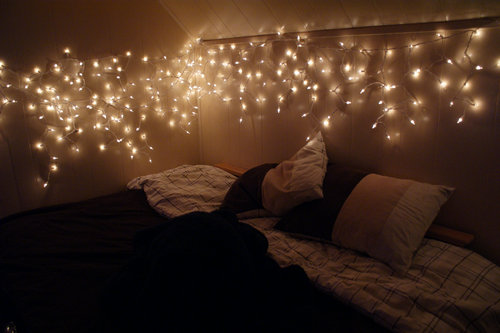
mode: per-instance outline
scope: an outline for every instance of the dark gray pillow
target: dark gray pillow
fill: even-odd
[[[220,207],[222,209],[228,209],[236,213],[236,214],[257,209],[265,209],[262,205],[261,185],[267,172],[279,165],[275,163],[266,163],[248,170],[234,182],[228,191]]]
[[[275,226],[276,229],[288,232],[331,241],[333,227],[337,217],[344,203],[354,188],[368,173],[354,169],[348,166],[329,163],[323,184],[323,198],[304,203],[294,208],[284,216]]]

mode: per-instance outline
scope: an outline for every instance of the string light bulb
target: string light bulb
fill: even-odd
[[[369,90],[381,95],[372,100],[379,102],[381,115],[373,124],[373,128],[384,127],[384,116],[391,111],[403,113],[412,125],[416,123],[406,114],[408,105],[419,105],[416,97],[395,104],[390,101],[391,90],[398,89],[411,95],[411,86],[403,79],[407,74],[419,78],[418,85],[435,80],[445,89],[447,80],[440,80],[432,71],[432,65],[421,64],[416,70],[412,64],[413,50],[421,45],[436,43],[469,33],[469,43],[478,30],[468,30],[448,36],[438,33],[439,38],[392,48],[366,49],[358,44],[350,48],[342,43],[328,47],[315,44],[314,40],[297,36],[291,39],[281,34],[262,43],[244,43],[207,47],[200,38],[198,45],[191,46],[179,56],[170,59],[164,56],[158,59],[150,59],[144,55],[135,60],[129,51],[124,55],[114,55],[86,61],[79,60],[69,57],[69,48],[65,59],[54,63],[48,72],[42,72],[36,67],[33,75],[21,75],[26,83],[23,87],[1,85],[1,92],[5,95],[8,88],[20,91],[34,108],[39,120],[47,126],[47,132],[53,133],[53,127],[58,129],[54,135],[74,146],[67,134],[78,134],[75,117],[77,108],[84,108],[94,118],[94,131],[105,131],[111,135],[111,140],[100,145],[101,150],[125,142],[130,142],[135,135],[145,135],[144,124],[147,115],[170,113],[174,119],[166,122],[166,126],[177,126],[187,133],[186,128],[198,117],[199,107],[198,102],[206,96],[214,96],[224,102],[239,101],[242,114],[251,111],[256,105],[248,100],[264,104],[264,96],[272,98],[275,93],[279,104],[276,108],[278,114],[285,108],[292,110],[295,104],[307,101],[306,112],[298,113],[326,126],[331,123],[331,116],[316,116],[318,102],[323,102],[322,91],[330,91],[335,99],[349,107],[353,104],[344,87],[355,82],[366,82],[359,91],[360,96]],[[407,52],[399,52],[408,64],[402,78],[389,83],[385,79],[385,73],[389,65],[384,62],[387,55],[394,56],[396,49]],[[57,88],[52,90],[40,83],[43,75],[64,75],[63,84],[69,86],[77,85],[76,94],[66,99],[59,98],[70,88]],[[151,74],[137,78],[128,72],[132,61],[144,62]],[[467,44],[463,55],[471,68],[462,87],[467,87],[467,82],[475,72],[484,69],[480,64],[472,64]],[[43,114],[56,111],[57,118],[66,121],[64,127],[52,126]],[[271,51],[275,43],[286,43],[287,47],[278,55],[278,61],[271,60]],[[450,107],[471,102],[461,96],[461,90],[451,98]],[[221,87],[221,83],[226,82],[223,87],[230,85],[229,79],[236,81],[235,97]],[[144,139],[145,149],[135,147],[131,157],[153,149]],[[135,92],[140,81],[147,94],[146,100]],[[366,57],[377,52],[382,52],[381,62],[375,65],[371,63],[376,57]],[[456,66],[454,61],[441,54],[442,61],[452,66]],[[333,81],[338,85],[335,89],[328,90],[325,85]],[[16,101],[5,97],[0,108]],[[364,60],[352,61],[352,54],[365,56]],[[309,55],[306,60],[300,57],[303,47]],[[185,110],[180,109],[177,100],[187,104]],[[276,79],[276,75],[280,77],[276,84],[265,84]],[[307,93],[309,98],[297,98],[301,93]],[[370,69],[368,65],[377,67],[376,75]],[[259,92],[255,93],[254,85],[258,82]],[[0,63],[0,73],[6,68]],[[43,149],[51,152],[44,142]],[[92,86],[91,81],[97,81],[97,86]],[[76,71],[69,70],[74,63]],[[177,96],[172,99],[171,90]],[[243,114],[238,121],[243,122]]]

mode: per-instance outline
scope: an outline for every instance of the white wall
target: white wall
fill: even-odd
[[[2,91],[11,99],[17,99],[18,103],[4,106],[0,115],[0,216],[41,206],[84,199],[114,192],[125,188],[126,183],[135,176],[157,172],[180,164],[199,162],[199,154],[197,121],[193,122],[190,136],[179,128],[168,124],[177,117],[169,113],[161,117],[153,115],[143,122],[142,128],[147,135],[148,144],[155,149],[148,152],[153,162],[151,164],[145,154],[137,154],[133,160],[124,142],[119,144],[115,142],[106,150],[99,149],[100,145],[109,141],[109,133],[94,131],[92,127],[96,117],[95,112],[82,112],[78,121],[83,132],[74,136],[80,152],[76,152],[74,145],[64,140],[59,143],[50,141],[51,156],[58,156],[58,170],[51,173],[49,185],[44,187],[48,174],[49,162],[47,154],[37,147],[47,127],[38,119],[39,109],[31,110],[29,106],[34,101],[31,97],[2,86]],[[45,71],[48,61],[64,60],[64,49],[69,48],[71,57],[87,60],[115,55],[125,55],[129,50],[138,60],[146,55],[150,59],[175,58],[185,51],[190,40],[156,0],[94,0],[90,1],[72,0],[39,1],[33,0],[7,0],[0,2],[2,17],[0,21],[0,62],[17,73],[32,75],[36,66]],[[147,66],[131,68],[130,76],[143,77],[147,70]],[[1,78],[4,82],[16,80],[16,75],[4,70]],[[167,65],[160,65],[162,70],[175,69],[180,65],[173,61]],[[184,100],[174,104],[181,110],[188,107]],[[172,97],[168,96],[167,103],[173,105]]]

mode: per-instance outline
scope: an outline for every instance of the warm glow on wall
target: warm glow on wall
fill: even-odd
[[[330,118],[334,113],[349,107],[357,107],[353,103],[354,96],[347,96],[345,87],[354,84],[361,87],[359,93],[366,102],[371,96],[380,95],[376,100],[380,106],[380,116],[374,120],[372,129],[382,128],[389,140],[390,136],[384,120],[391,113],[398,112],[412,125],[417,125],[411,115],[424,107],[420,100],[426,100],[425,96],[416,96],[412,90],[415,85],[435,86],[436,91],[454,92],[449,102],[452,108],[461,108],[462,112],[457,117],[457,123],[463,121],[468,108],[476,105],[473,96],[465,92],[470,80],[486,64],[479,64],[474,61],[469,51],[473,39],[477,37],[477,30],[467,30],[451,33],[439,33],[426,40],[412,44],[368,49],[362,45],[353,45],[349,47],[340,41],[335,47],[323,42],[321,38],[309,39],[284,37],[281,33],[263,43],[249,43],[209,46],[200,45],[200,54],[193,66],[202,79],[197,87],[201,98],[207,95],[214,94],[224,101],[239,100],[241,113],[240,122],[244,121],[245,116],[251,109],[250,101],[262,103],[263,99],[259,95],[265,96],[269,99],[276,98],[278,106],[275,110],[280,114],[285,109],[306,109],[302,117],[312,117],[318,126],[327,126],[331,124]],[[316,116],[315,109],[318,99],[318,92],[326,91],[338,100],[337,107],[327,113],[327,121]],[[230,77],[238,88],[230,98],[220,96],[222,92],[211,88],[228,81]],[[399,57],[401,62],[407,64],[406,69],[395,77],[390,64],[396,61],[395,57]],[[440,72],[443,66],[449,66],[457,68],[461,73],[448,78]],[[445,42],[462,50],[456,58],[445,54]],[[430,47],[434,53],[432,61],[425,63],[422,50],[426,47]],[[399,100],[388,97],[394,91],[405,97]],[[297,98],[293,96],[308,94],[308,98]],[[487,64],[489,68],[495,65]]]
[[[146,156],[148,161],[153,162],[148,152],[154,148],[148,143],[143,125],[146,121],[165,122],[166,128],[173,124],[187,133],[189,125],[197,116],[197,105],[191,103],[190,96],[194,93],[184,77],[191,76],[190,67],[185,65],[193,51],[174,59],[178,70],[179,64],[184,67],[177,75],[165,74],[164,69],[172,59],[163,58],[156,60],[150,59],[146,56],[136,60],[130,53],[89,60],[81,60],[71,57],[70,50],[64,49],[64,59],[57,61],[50,61],[43,72],[37,66],[31,74],[20,74],[14,71],[6,64],[2,63],[0,67],[0,112],[5,111],[9,104],[20,104],[9,96],[21,92],[27,112],[35,115],[45,130],[35,147],[43,150],[51,161],[45,178],[44,188],[48,185],[52,173],[58,170],[58,157],[52,154],[54,141],[67,143],[75,153],[83,152],[79,147],[78,142],[85,126],[89,123],[99,140],[99,149],[104,152],[113,147],[121,146],[128,150],[131,158],[141,155]],[[189,107],[188,112],[184,113],[178,112],[178,107]],[[162,120],[162,115],[170,114],[169,120]],[[16,112],[13,108],[10,112]]]
[[[103,153],[114,147],[125,147],[129,152],[131,160],[142,154],[152,161],[148,153],[152,148],[146,139],[148,134],[142,129],[147,122],[163,121],[166,128],[176,126],[188,134],[191,122],[198,118],[199,100],[209,96],[218,98],[225,103],[236,103],[240,111],[239,122],[244,122],[246,117],[257,106],[263,106],[273,99],[277,105],[267,111],[282,113],[286,110],[300,109],[303,118],[312,119],[316,124],[312,131],[322,126],[331,126],[334,114],[370,101],[376,104],[380,111],[378,118],[373,120],[372,129],[381,128],[390,140],[389,130],[384,121],[390,114],[399,113],[412,125],[419,126],[411,116],[419,111],[427,97],[416,94],[412,88],[419,85],[434,86],[436,90],[453,92],[448,105],[461,111],[457,116],[458,123],[465,120],[467,110],[478,105],[469,93],[470,79],[485,66],[498,68],[498,64],[480,64],[475,62],[469,51],[478,31],[468,30],[450,34],[440,33],[427,40],[413,44],[388,47],[366,48],[362,45],[349,46],[342,42],[326,44],[320,39],[291,38],[279,34],[263,43],[236,43],[207,46],[202,43],[190,47],[180,57],[153,59],[145,54],[133,57],[131,53],[87,60],[73,58],[69,49],[64,49],[64,59],[47,63],[45,72],[36,67],[31,74],[19,74],[9,68],[8,64],[0,63],[0,113],[12,104],[20,104],[12,97],[21,92],[26,110],[36,115],[46,131],[34,146],[45,151],[51,160],[46,186],[52,172],[57,170],[58,157],[52,155],[49,145],[54,140],[65,142],[76,152],[80,151],[77,140],[83,129],[81,119],[91,120],[90,129],[102,138],[99,148]],[[461,49],[460,57],[445,54],[443,45],[446,41]],[[434,69],[439,66],[460,69],[460,74],[449,77]],[[329,110],[317,110],[321,100],[326,98],[334,99],[336,107]],[[431,61],[426,63],[420,50],[430,45],[436,51]],[[406,64],[404,72],[394,75],[390,64],[397,60]],[[358,96],[349,96],[346,87],[360,87]],[[397,99],[391,97],[394,91],[405,97]],[[164,114],[170,114],[169,119],[161,120]]]

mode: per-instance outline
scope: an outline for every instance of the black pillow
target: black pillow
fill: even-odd
[[[288,232],[331,241],[333,227],[336,219],[344,203],[357,184],[369,173],[357,170],[344,165],[332,164],[328,164],[327,170],[323,184],[323,192],[324,198],[304,203],[294,208],[286,214],[283,217],[275,226],[276,229]]]
[[[222,209],[228,209],[236,213],[240,213],[257,209],[263,209],[262,203],[261,186],[265,176],[269,170],[274,168],[279,164],[273,163],[268,163],[266,164],[262,164],[247,171],[235,181],[227,193],[220,207]]]

